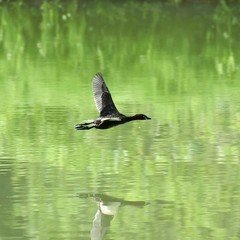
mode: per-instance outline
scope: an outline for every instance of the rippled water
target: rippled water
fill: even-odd
[[[180,7],[174,10],[148,5],[111,5],[105,10],[104,5],[79,7],[69,3],[64,9],[51,5],[44,4],[39,11],[36,6],[30,11],[25,7],[11,7],[9,13],[5,5],[0,6],[1,28],[4,33],[0,72],[0,133],[0,239],[169,239],[239,239],[239,209],[240,193],[239,184],[240,115],[239,74],[239,44],[238,18],[231,16],[235,20],[228,27],[216,17],[222,11],[205,6],[191,7]],[[152,121],[137,121],[106,130],[75,131],[74,127],[76,123],[97,117],[91,90],[91,79],[98,70],[103,73],[115,103],[120,111],[126,114],[143,113],[151,117]],[[24,23],[18,23],[21,16],[25,19]],[[143,30],[138,29],[141,21]]]

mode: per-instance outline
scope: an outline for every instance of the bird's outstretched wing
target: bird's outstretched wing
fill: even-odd
[[[114,114],[119,113],[112,99],[110,92],[107,87],[101,74],[102,73],[98,73],[93,77],[93,81],[92,83],[94,98],[96,106],[99,112],[102,117]]]

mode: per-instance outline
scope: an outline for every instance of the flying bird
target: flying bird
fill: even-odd
[[[92,86],[95,103],[98,110],[100,114],[98,118],[94,120],[87,122],[78,124],[74,127],[78,130],[88,130],[92,128],[101,129],[106,129],[122,124],[135,120],[147,120],[151,119],[151,118],[143,114],[136,114],[132,116],[127,116],[119,112],[116,107],[114,103],[109,90],[105,82],[101,73],[97,73],[93,78],[92,82]]]

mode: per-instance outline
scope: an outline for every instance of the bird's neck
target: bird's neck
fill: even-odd
[[[131,116],[127,116],[126,118],[126,122],[132,121],[135,120],[140,120],[139,115],[138,114]]]

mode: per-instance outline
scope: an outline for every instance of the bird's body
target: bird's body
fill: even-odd
[[[98,73],[94,76],[93,81],[93,91],[95,103],[100,115],[96,120],[88,122],[77,124],[75,128],[78,130],[88,130],[92,128],[103,129],[107,129],[130,121],[137,120],[143,120],[152,119],[143,114],[137,114],[133,116],[126,116],[118,111],[112,99],[110,92],[107,87],[101,74],[99,73]]]

